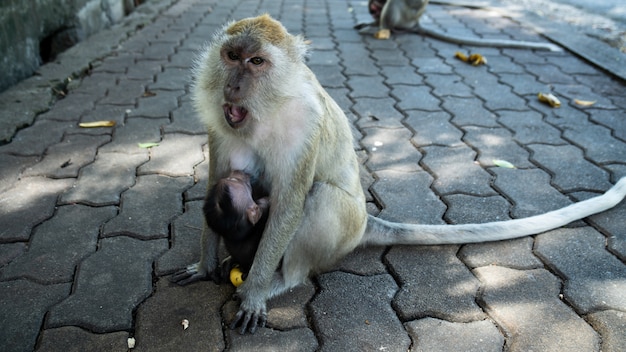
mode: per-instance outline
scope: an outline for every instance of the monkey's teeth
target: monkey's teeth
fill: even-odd
[[[238,127],[237,125],[243,122],[247,116],[247,110],[243,107],[237,106],[230,104],[225,104],[224,107],[225,117],[227,121],[231,127]]]

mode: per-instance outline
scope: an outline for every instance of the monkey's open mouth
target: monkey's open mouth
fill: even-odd
[[[232,128],[237,128],[241,126],[245,120],[247,116],[248,111],[243,107],[238,106],[227,103],[223,105],[225,119]]]

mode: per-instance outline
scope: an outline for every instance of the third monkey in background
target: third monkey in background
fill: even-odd
[[[379,27],[374,36],[379,39],[389,39],[391,31],[400,31],[421,33],[443,41],[459,44],[488,47],[536,49],[555,51],[561,51],[562,49],[554,44],[534,42],[497,39],[489,39],[452,36],[443,32],[427,28],[422,26],[419,21],[425,11],[430,0],[369,0],[368,5],[368,9],[375,21],[368,24],[359,24],[354,28],[359,29],[371,26]],[[435,4],[457,6],[479,9],[486,7],[479,5],[475,5],[433,0],[429,3]]]

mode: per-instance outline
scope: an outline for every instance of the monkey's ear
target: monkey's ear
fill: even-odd
[[[262,211],[256,203],[252,203],[246,210],[246,213],[248,220],[252,225],[257,225],[255,224],[259,221],[260,217],[261,219]]]

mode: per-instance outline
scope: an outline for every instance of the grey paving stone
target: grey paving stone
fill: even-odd
[[[412,321],[405,324],[410,335],[413,341],[413,345],[410,351],[422,352],[442,350],[449,351],[484,352],[490,351],[498,352],[503,350],[504,344],[504,338],[495,325],[491,322],[487,320],[477,321],[466,323],[455,323],[428,317],[423,319]]]
[[[37,162],[38,157],[23,157],[0,153],[0,163],[2,166],[0,169],[0,193],[4,192],[12,187],[18,179],[22,171],[29,166]]]
[[[564,140],[560,138],[562,132],[548,123],[543,122],[541,114],[534,111],[505,111],[503,110],[498,112],[498,121],[508,128],[512,130],[514,134],[513,138],[520,143],[525,144],[537,143],[557,145],[558,144],[565,144]]]
[[[510,87],[499,82],[496,76],[488,76],[492,78],[488,81],[485,76],[481,79],[480,83],[473,87],[474,93],[485,101],[485,107],[491,110],[507,110],[526,111],[528,108],[526,100],[511,91]]]
[[[586,219],[588,220],[608,235],[607,247],[613,253],[623,260],[626,260],[626,231],[623,230],[626,228],[626,204],[623,202],[611,209],[601,213],[592,216]],[[578,192],[571,195],[578,200],[583,200],[598,195],[598,194],[586,192]]]
[[[365,136],[360,142],[368,152],[369,158],[366,164],[371,170],[393,170],[409,172],[422,170],[418,164],[421,156],[415,147],[410,143],[411,133],[408,129],[402,128],[389,129],[387,128],[367,128],[363,130]]]
[[[203,150],[204,160],[200,163],[194,166],[194,185],[190,188],[186,190],[184,194],[184,198],[186,201],[197,200],[203,200],[205,196],[208,182],[209,166],[208,145],[203,145]]]
[[[11,243],[0,244],[0,267],[3,267],[9,263],[14,259],[22,255],[26,251],[27,247],[27,243],[21,242],[17,242]]]
[[[531,98],[535,98],[539,92],[549,92],[550,88],[549,84],[537,81],[536,77],[526,74],[519,74],[497,73],[500,81],[505,84],[511,87],[512,91],[517,94],[527,99]]]
[[[50,307],[70,294],[71,284],[41,285],[21,279],[12,281],[0,282],[0,296],[12,298],[0,300],[0,321],[3,327],[0,331],[0,339],[2,343],[2,350],[8,352],[24,352],[33,351],[37,340],[44,316]]]
[[[273,330],[266,328],[262,328],[253,335],[241,335],[233,331],[227,331],[229,346],[229,351],[256,351],[260,350],[293,352],[308,351],[318,351],[318,343],[312,330],[303,328],[286,331]]]
[[[150,91],[164,90],[162,91],[172,91],[172,96],[180,96],[188,85],[192,82],[191,77],[191,71],[185,68],[180,68],[168,67],[162,72],[156,74],[156,82],[147,86]],[[159,94],[161,99],[163,94]],[[152,103],[156,106],[158,104]],[[140,104],[141,106],[141,99]]]
[[[418,73],[423,74],[429,73],[448,74],[452,74],[453,72],[452,67],[444,62],[439,58],[435,57],[421,56],[412,59],[411,64],[412,66],[417,67]],[[436,45],[441,45],[441,43],[434,41],[430,42],[431,48],[437,50]]]
[[[180,90],[164,91],[166,90],[150,90],[146,93],[138,97],[138,104],[137,108],[131,109],[127,116],[131,117],[164,118],[169,118],[170,112],[178,108],[178,98],[184,94],[183,87],[179,87]],[[152,85],[148,86],[152,89]]]
[[[383,84],[383,78],[379,76],[370,76],[348,75],[347,85],[351,89],[350,96],[354,99],[362,97],[377,98],[387,98],[389,94],[389,88]]]
[[[432,92],[436,97],[443,98],[450,96],[473,98],[475,97],[470,87],[464,83],[459,75],[443,75],[431,73],[432,74],[426,74],[425,83],[434,89]]]
[[[54,328],[71,325],[78,326],[97,333],[105,333],[131,329],[133,322],[133,312],[141,302],[152,293],[152,264],[155,258],[166,249],[168,245],[166,239],[147,241],[138,240],[127,237],[120,236],[114,238],[102,239],[98,251],[83,261],[77,273],[72,294],[66,299],[52,308],[45,328]]]
[[[563,83],[567,84],[576,82],[572,76],[573,75],[566,74],[560,71],[559,68],[551,64],[536,64],[526,63],[524,65],[528,73],[535,76],[541,82],[548,84]]]
[[[496,176],[494,184],[497,189],[501,191],[513,202],[514,206],[511,213],[514,218],[520,218],[540,214],[566,206],[572,203],[568,198],[549,185],[550,176],[541,170],[535,169],[521,170],[523,169],[515,169],[493,168],[492,171]]]
[[[397,276],[401,286],[393,301],[393,306],[403,321],[423,318],[427,316],[458,322],[466,322],[483,319],[485,315],[475,301],[479,287],[479,283],[469,270],[456,256],[459,246],[395,246],[384,256],[392,272]]]
[[[540,269],[521,271],[495,266],[476,268],[474,272],[481,282],[482,294],[480,298],[488,314],[493,318],[509,337],[507,344],[509,351],[599,351],[600,343],[599,336],[589,325],[558,298],[561,283],[546,270]],[[541,320],[541,324],[536,323]]]
[[[495,166],[494,160],[505,160],[511,163],[518,168],[529,168],[535,166],[529,160],[529,153],[523,148],[512,140],[511,133],[503,128],[489,128],[473,126],[466,126],[462,128],[465,132],[463,140],[475,149],[479,151],[478,160],[483,166]]]
[[[53,352],[57,351],[76,352],[88,351],[99,352],[122,351],[128,349],[127,340],[129,336],[128,332],[122,331],[105,334],[95,334],[76,327],[69,326],[60,328],[42,330],[40,340],[36,351],[41,352]]]
[[[626,334],[622,334],[626,329],[626,313],[620,311],[609,310],[605,311],[599,312],[587,315],[587,319],[591,324],[602,337],[602,351],[617,352],[626,350]]]
[[[488,62],[487,69],[491,72],[498,74],[502,73],[517,74],[526,74],[524,67],[518,64],[513,63],[511,59],[505,56],[499,55],[489,55],[487,58]]]
[[[533,144],[528,146],[533,152],[532,159],[548,170],[553,174],[552,181],[554,185],[565,191],[570,191],[578,189],[595,190],[602,191],[612,187],[608,181],[609,175],[602,169],[586,160],[585,159],[581,150],[572,145],[554,146],[537,144]]]
[[[391,98],[357,98],[353,107],[352,110],[360,117],[357,124],[360,128],[375,127],[398,128],[404,127],[402,123],[403,116],[399,111],[394,108],[396,101]]]
[[[503,197],[499,196],[478,197],[464,194],[450,194],[442,197],[448,207],[444,218],[450,223],[458,224],[467,223],[483,223],[493,221],[501,221],[510,219],[509,213],[510,205]]]
[[[490,186],[492,176],[481,167],[474,162],[476,154],[473,150],[468,147],[463,145],[451,147],[429,146],[423,148],[425,155],[422,161],[424,167],[429,169],[436,177],[433,183],[433,187],[441,194],[457,193],[462,192],[468,194],[479,196],[487,196],[496,194]]]
[[[554,230],[537,237],[535,251],[549,267],[567,279],[563,292],[568,301],[580,312],[584,314],[600,310],[613,309],[624,311],[626,307],[626,267],[616,258],[605,250],[605,237],[595,230],[589,227]]]
[[[615,163],[623,162],[626,154],[626,143],[611,136],[611,130],[599,125],[592,125],[588,126],[572,126],[564,131],[564,137],[573,140],[585,150],[585,155],[593,161],[597,163]],[[604,143],[596,143],[601,140]]]
[[[168,237],[170,220],[182,213],[182,192],[192,184],[192,179],[188,177],[171,178],[166,176],[156,175],[137,176],[137,182],[133,187],[122,194],[121,209],[118,216],[109,221],[104,225],[103,232],[104,236],[128,235],[142,239],[150,239]]]
[[[109,152],[113,152],[131,154],[143,154],[147,156],[149,149],[139,147],[138,143],[158,143],[161,139],[160,127],[164,124],[170,123],[168,119],[133,118],[129,118],[123,125],[116,125],[112,142],[105,145],[98,149],[100,153]]]
[[[108,89],[114,87],[116,83],[116,78],[112,75],[101,73],[91,72],[90,74],[81,78],[79,88],[74,92],[100,98],[105,96]]]
[[[433,94],[431,88],[424,86],[393,85],[391,94],[400,101],[396,105],[402,110],[412,110],[439,111],[442,101]]]
[[[373,48],[371,55],[379,66],[390,66],[405,67],[410,65],[410,60],[400,54],[402,53],[397,50],[397,47],[390,48],[383,48],[377,49]],[[391,41],[378,41],[381,43],[394,43]],[[395,55],[390,55],[390,52],[394,52],[398,54]]]
[[[43,176],[53,178],[75,178],[82,167],[93,162],[97,151],[98,147],[110,141],[111,137],[109,135],[93,136],[76,134],[67,136],[59,143],[52,146],[47,149],[44,157],[40,162],[24,170],[24,176]]]
[[[171,283],[165,278],[161,278],[157,281],[155,292],[144,302],[140,305],[137,311],[135,332],[136,346],[135,351],[222,351],[225,347],[221,316],[220,312],[224,304],[230,297],[234,291],[232,286],[224,285],[218,286],[211,282],[200,282],[183,287]],[[190,326],[184,330],[181,323],[186,318]]]
[[[116,205],[120,204],[121,193],[130,188],[135,182],[135,172],[138,166],[148,161],[148,155],[144,154],[136,154],[106,153],[102,152],[96,155],[96,160],[92,163],[82,168],[78,179],[71,188],[66,191],[60,198],[60,202],[65,204],[80,203],[97,206],[108,205]]]
[[[385,65],[380,68],[381,69],[381,73],[385,78],[385,83],[391,85],[400,84],[415,85],[419,85],[423,83],[423,77],[417,74],[415,68],[411,66],[407,65],[401,66],[387,66]]]
[[[149,81],[140,80],[120,79],[115,87],[108,88],[107,95],[99,101],[100,104],[123,105],[134,105],[145,91],[145,86],[152,81],[152,77]]]
[[[138,171],[138,175],[155,173],[174,177],[181,176],[193,175],[195,166],[203,161],[204,157],[202,153],[202,145],[207,142],[207,137],[203,135],[189,135],[177,133],[165,134],[159,145],[150,149],[150,160],[146,163],[139,166]]]
[[[79,120],[84,114],[93,109],[94,105],[91,96],[83,94],[78,94],[72,91],[63,98],[63,99],[56,101],[53,108],[45,113],[38,116],[38,120],[44,120],[49,119],[59,121],[65,121],[74,122]]]
[[[614,136],[622,140],[626,141],[626,127],[623,120],[618,112],[613,110],[593,109],[587,109],[591,120],[601,124],[611,129]]]
[[[45,284],[71,282],[77,266],[85,258],[95,252],[101,224],[116,215],[116,209],[112,207],[92,208],[80,205],[71,205],[58,208],[54,217],[35,228],[29,242],[28,251],[14,260],[8,265],[0,269],[0,278],[4,280],[26,278]]]
[[[574,102],[575,99],[591,101],[594,101],[593,107],[600,109],[615,109],[615,107],[609,98],[602,94],[595,93],[592,88],[579,84],[552,84],[553,90],[559,94],[562,98],[562,103],[568,102],[570,106],[579,109],[587,110],[586,108],[579,105]]]
[[[159,276],[170,274],[180,269],[184,268],[191,263],[198,262],[200,254],[198,248],[204,224],[204,220],[202,209],[203,201],[194,201],[185,203],[185,212],[181,215],[171,222],[171,230],[173,235],[171,241],[171,247],[157,261],[155,269],[155,273]]]
[[[322,351],[371,350],[406,351],[410,344],[410,340],[391,306],[391,302],[398,288],[390,275],[382,275],[363,277],[341,272],[334,272],[319,276],[319,280],[322,290],[313,300],[311,304],[313,308],[313,322],[318,332]],[[334,332],[334,328],[341,325],[343,331],[350,331],[350,334]],[[360,292],[357,296],[348,292]]]
[[[137,62],[134,64],[129,66],[126,74],[122,76],[127,79],[140,80],[145,80],[147,79],[151,81],[155,76],[163,71],[163,67],[164,63],[161,61],[143,60],[143,55],[133,55]],[[151,84],[150,86],[151,89],[155,89]]]
[[[340,88],[345,87],[346,78],[342,75],[340,66],[322,65],[310,65],[310,69],[314,72],[317,78],[321,85],[325,88],[333,88],[331,87]]]
[[[107,121],[111,120],[116,122],[116,126],[119,127],[124,125],[124,121],[126,114],[127,109],[131,108],[133,106],[123,106],[109,105],[97,104],[95,108],[85,113],[79,122],[92,122],[105,120]],[[102,127],[97,130],[110,134],[114,129],[114,127]]]
[[[59,143],[67,130],[71,130],[74,126],[73,122],[48,120],[41,121],[37,121],[29,127],[21,130],[12,138],[11,143],[0,146],[0,153],[5,153],[24,156],[41,156],[49,146]]]
[[[516,269],[530,269],[543,268],[543,264],[534,254],[533,248],[534,242],[533,238],[528,237],[518,239],[480,244],[472,244],[464,245],[459,252],[458,257],[467,265],[472,268],[494,265]]]
[[[387,273],[386,267],[382,262],[382,258],[385,251],[386,251],[384,247],[357,247],[354,251],[349,254],[338,263],[335,266],[336,269],[342,271],[359,275],[366,276],[378,275]]]
[[[411,140],[415,145],[420,146],[437,145],[454,146],[462,143],[461,139],[463,135],[462,131],[450,122],[452,116],[445,112],[435,112],[409,111],[405,123],[414,131],[414,135]]]
[[[426,172],[403,172],[392,170],[381,170],[374,173],[378,181],[370,188],[372,192],[383,207],[381,213],[381,217],[391,221],[418,223],[444,223],[442,217],[446,209],[445,205],[430,188],[433,181],[432,177]]]
[[[32,228],[36,225],[52,216],[54,212],[57,199],[61,193],[71,186],[72,179],[57,180],[41,177],[29,177],[17,181],[12,188],[4,192],[0,193],[0,224],[0,240],[7,241],[24,241],[29,239]]]
[[[452,122],[459,126],[466,126],[468,125],[490,127],[500,127],[496,119],[496,115],[490,111],[486,109],[478,99],[474,99],[453,97],[447,97],[443,102],[442,108],[453,116]]]

